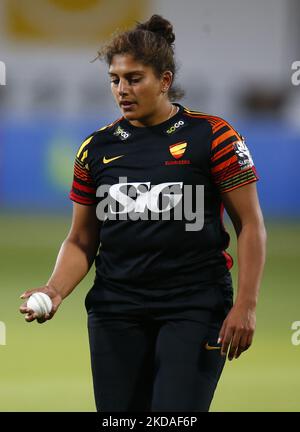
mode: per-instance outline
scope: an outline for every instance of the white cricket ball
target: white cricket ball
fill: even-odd
[[[46,294],[42,292],[36,292],[30,296],[27,302],[27,307],[31,309],[35,312],[37,313],[38,317],[41,317],[50,312],[52,308],[52,302],[50,297]]]

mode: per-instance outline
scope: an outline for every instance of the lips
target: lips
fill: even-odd
[[[134,103],[135,102],[127,101],[124,101],[120,102],[120,105],[125,108],[131,107]]]

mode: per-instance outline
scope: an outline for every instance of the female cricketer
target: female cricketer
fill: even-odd
[[[41,319],[24,303],[20,309],[28,323],[36,319],[41,323],[53,317],[63,299],[67,297],[85,276],[95,260],[96,273],[94,283],[85,298],[95,399],[97,411],[208,411],[226,359],[237,358],[251,346],[256,324],[256,309],[265,256],[266,233],[256,190],[257,173],[244,139],[229,123],[220,117],[189,109],[177,102],[180,95],[174,84],[176,69],[174,57],[174,33],[171,23],[159,15],[154,15],[146,22],[137,24],[134,29],[117,34],[99,52],[99,58],[106,60],[113,96],[121,112],[121,117],[89,135],[78,148],[74,169],[74,179],[70,195],[73,205],[73,218],[69,234],[62,244],[53,273],[45,286],[24,292],[22,298],[26,299],[35,291],[45,292],[52,298],[52,311]],[[232,258],[226,251],[230,240],[222,221],[225,207],[237,234],[238,286],[234,302],[231,274]]]

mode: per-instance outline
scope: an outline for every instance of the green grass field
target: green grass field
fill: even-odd
[[[1,287],[0,320],[6,324],[6,345],[0,345],[0,411],[95,411],[90,364],[84,298],[91,285],[94,274],[94,267],[85,279],[63,303],[54,319],[42,325],[35,323],[27,323],[17,309],[21,303],[19,295],[27,289],[40,286],[46,282],[52,270],[60,245],[68,231],[70,218],[54,216],[38,217],[7,215],[0,217],[0,244],[1,264],[0,283]],[[215,394],[210,411],[300,411],[300,347],[291,344],[291,325],[293,321],[300,321],[300,293],[299,289],[300,247],[300,224],[267,223],[268,237],[268,255],[257,313],[257,325],[254,342],[251,348],[237,360],[227,362]],[[232,229],[228,226],[232,239],[229,251],[235,259],[235,247],[236,243]],[[236,281],[236,264],[232,273]]]

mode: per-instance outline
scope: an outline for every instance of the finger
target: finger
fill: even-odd
[[[53,314],[51,317],[51,313],[45,313],[47,314],[43,315],[37,319],[38,324],[39,323],[43,323],[48,320],[52,318]]]
[[[47,320],[51,320],[53,317],[55,313],[56,312],[51,312],[47,314],[46,313],[45,318]]]
[[[239,344],[239,345],[235,354],[235,358],[237,359],[249,346],[247,347],[248,334],[246,332],[241,338]]]
[[[53,302],[52,304],[52,308],[49,314],[50,316],[49,320],[50,319],[53,317],[57,310],[61,302],[57,303]]]
[[[31,310],[25,306],[21,306],[19,309],[20,312],[24,314],[25,313],[29,313]]]
[[[20,312],[24,314],[25,313],[31,314],[31,316],[34,312],[33,310],[29,308],[24,306],[25,307],[21,307],[19,308]]]
[[[254,330],[252,330],[248,335],[247,342],[247,346],[248,344],[250,348],[251,344],[252,346],[254,334]]]
[[[233,336],[230,347],[229,351],[228,356],[229,361],[231,361],[234,357],[237,350],[239,346],[241,336],[240,332],[239,332],[236,330],[233,335]]]
[[[232,338],[233,332],[232,330],[227,328],[225,335],[224,335],[222,344],[221,353],[222,356],[226,356],[227,354],[228,348],[230,344]]]
[[[218,344],[222,342],[224,337],[225,332],[224,331],[222,328],[221,331],[219,333],[217,341]]]
[[[27,308],[27,303],[29,302],[25,301],[27,302],[22,303],[19,308],[21,309],[22,308]]]
[[[37,314],[33,312],[34,313],[28,313],[25,315],[25,319],[27,322],[31,322],[35,320],[37,318]]]
[[[31,321],[35,318],[34,316],[34,312],[32,311],[28,311],[30,312],[26,313],[24,318],[28,321],[28,320]]]
[[[24,292],[24,293],[20,295],[20,298],[23,299],[30,297],[34,292],[38,291],[38,289],[30,289],[32,290],[28,290]]]
[[[249,349],[251,345],[245,345],[247,346],[243,346],[238,349],[236,354],[235,357],[236,359],[239,358],[242,353]]]
[[[252,344],[253,340],[254,331],[252,331],[246,335],[245,342],[243,347],[243,351],[245,351],[249,349]]]
[[[217,343],[221,343],[225,335],[226,331],[226,319],[223,323],[221,328],[219,332]]]

